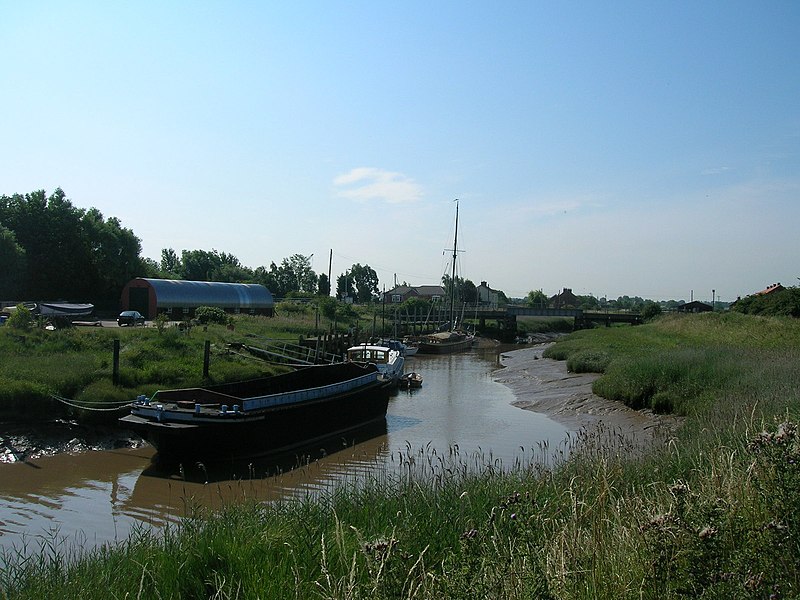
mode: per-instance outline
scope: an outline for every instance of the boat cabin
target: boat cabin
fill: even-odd
[[[362,345],[349,348],[347,352],[347,360],[351,362],[361,362],[379,364],[384,364],[389,362],[390,356],[390,348],[382,346],[366,345]]]

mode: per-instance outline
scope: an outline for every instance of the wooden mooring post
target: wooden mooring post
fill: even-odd
[[[119,386],[119,371],[120,343],[120,339],[114,339],[113,342],[112,381],[113,386]]]
[[[206,340],[204,344],[203,372],[203,378],[206,379],[209,377],[210,347],[210,341]]]

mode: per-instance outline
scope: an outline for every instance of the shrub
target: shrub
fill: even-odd
[[[227,325],[229,321],[229,317],[225,311],[217,307],[212,307],[204,306],[196,308],[195,315],[196,318],[200,323],[205,324],[214,323],[222,325]]]
[[[29,331],[33,328],[34,320],[32,313],[28,308],[21,304],[19,304],[11,314],[6,323],[9,327],[23,331]]]
[[[656,317],[661,315],[662,311],[661,306],[657,303],[650,301],[646,301],[641,312],[643,319],[647,321],[651,320]]]

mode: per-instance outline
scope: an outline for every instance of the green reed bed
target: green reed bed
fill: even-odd
[[[654,395],[694,385],[684,396],[686,417],[678,431],[663,430],[649,445],[620,431],[600,428],[573,434],[562,448],[524,449],[516,463],[505,466],[484,453],[465,455],[457,449],[407,448],[392,455],[392,469],[346,481],[319,494],[280,502],[251,502],[208,515],[200,512],[162,533],[139,532],[120,545],[86,553],[43,552],[43,558],[4,557],[0,571],[0,590],[5,598],[641,598],[796,598],[800,593],[800,442],[798,431],[797,325],[711,315],[666,319],[641,327],[582,332],[553,347],[555,353],[606,352],[609,357],[606,373],[620,378],[648,372]],[[258,481],[245,481],[251,498]],[[642,363],[621,370],[618,363]]]

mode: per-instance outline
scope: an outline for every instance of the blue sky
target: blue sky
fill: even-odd
[[[460,205],[459,274],[518,298],[537,288],[551,295],[568,286],[577,294],[675,299],[732,300],[776,282],[795,286],[800,269],[800,2],[449,2],[16,2],[0,0],[0,195],[62,188],[75,205],[117,217],[141,238],[144,255],[158,260],[162,248],[218,250],[234,254],[247,266],[269,265],[293,254],[311,255],[315,271],[327,273],[330,251],[334,278],[354,263],[371,265],[387,290],[396,280],[414,285],[436,283],[448,269],[457,197]]]

